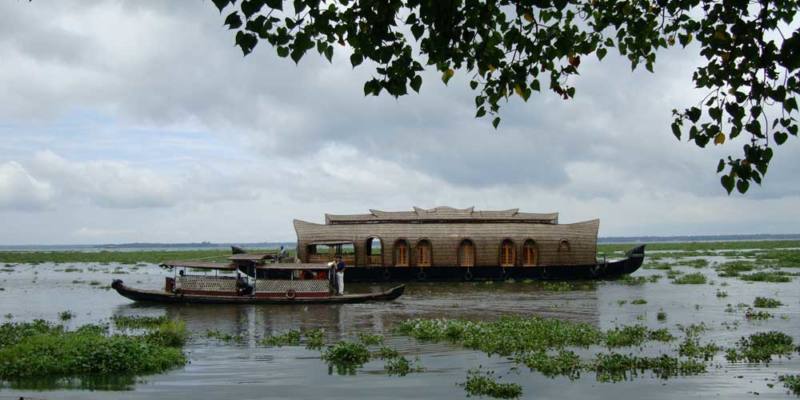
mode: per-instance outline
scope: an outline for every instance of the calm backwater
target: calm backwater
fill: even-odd
[[[590,373],[573,382],[565,378],[548,378],[503,358],[451,345],[423,343],[392,335],[392,326],[407,318],[450,318],[491,319],[507,314],[539,316],[586,322],[606,330],[617,325],[641,323],[651,327],[667,327],[681,339],[677,324],[704,323],[710,328],[701,338],[727,347],[750,333],[777,330],[788,334],[800,343],[800,277],[789,283],[746,283],[734,278],[719,278],[712,268],[672,267],[677,270],[704,273],[715,285],[675,285],[666,276],[653,283],[630,285],[620,282],[601,282],[576,290],[550,290],[537,283],[411,284],[402,298],[389,303],[301,306],[258,306],[138,305],[106,288],[115,277],[134,287],[159,288],[169,273],[154,265],[42,264],[0,268],[0,317],[5,321],[26,321],[39,318],[57,322],[59,313],[68,309],[77,315],[67,325],[106,322],[114,315],[166,315],[184,320],[192,335],[185,349],[191,363],[167,373],[138,378],[124,390],[89,390],[54,388],[37,390],[7,381],[0,391],[0,399],[25,397],[61,399],[247,399],[278,398],[351,399],[466,398],[466,392],[456,384],[465,380],[468,369],[480,366],[495,371],[504,381],[522,384],[525,398],[537,399],[742,398],[789,398],[784,387],[775,382],[777,375],[800,372],[800,359],[775,359],[769,366],[728,363],[719,353],[706,374],[663,380],[644,374],[627,382],[601,383]],[[386,334],[386,343],[411,360],[418,358],[425,371],[401,377],[386,374],[382,360],[370,361],[353,376],[333,374],[320,358],[320,352],[299,347],[265,347],[257,344],[258,339],[292,329],[325,328],[328,342],[355,338],[359,331]],[[781,299],[783,307],[767,310],[776,317],[765,321],[748,321],[736,303],[751,304],[756,295]],[[225,343],[205,337],[208,329],[244,336],[242,343]],[[376,290],[382,286],[370,285],[347,285],[350,292]],[[663,275],[664,271],[641,269],[634,276]],[[662,310],[668,314],[666,322],[657,321],[656,314]],[[663,345],[663,352],[677,347],[678,341]],[[646,299],[647,305],[633,305],[631,299]],[[726,291],[728,297],[717,297],[716,290]],[[639,353],[638,347],[617,351]],[[725,312],[728,303],[733,305],[735,312]]]

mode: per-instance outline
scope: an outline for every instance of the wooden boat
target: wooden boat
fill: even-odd
[[[330,269],[326,264],[293,264],[273,263],[254,266],[252,274],[247,278],[243,276],[195,275],[186,274],[186,269],[194,270],[237,271],[237,275],[243,271],[234,263],[182,262],[173,264],[176,270],[181,269],[180,273],[166,278],[164,290],[151,290],[139,289],[126,286],[122,280],[116,278],[111,285],[120,295],[135,301],[170,303],[238,304],[298,304],[321,303],[333,304],[375,301],[392,301],[403,294],[405,286],[400,285],[381,292],[337,295],[331,290]],[[239,253],[230,257],[235,259],[246,258]],[[257,272],[263,272],[266,278],[257,278]],[[249,255],[251,259],[258,255]]]
[[[346,282],[457,281],[523,279],[556,280],[589,279],[609,279],[632,273],[643,264],[645,245],[633,247],[621,260],[611,260],[597,254],[598,219],[568,224],[559,224],[557,213],[526,213],[517,209],[484,211],[446,207],[427,209],[415,207],[412,211],[390,211],[372,210],[367,214],[341,215],[325,214],[325,225],[296,220],[294,224],[297,235],[297,258],[302,262],[325,262],[340,254],[348,265],[345,275]]]

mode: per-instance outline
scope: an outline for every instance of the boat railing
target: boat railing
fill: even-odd
[[[309,280],[258,280],[256,283],[256,292],[261,293],[285,293],[290,290],[294,290],[296,292],[327,292],[329,289],[329,284],[328,280],[311,279]]]
[[[183,276],[177,276],[176,289],[185,290],[220,292],[231,292],[236,290],[236,279],[233,277],[217,277],[201,275],[187,275]]]

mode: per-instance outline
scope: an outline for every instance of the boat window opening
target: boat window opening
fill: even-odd
[[[307,262],[316,263],[324,263],[333,260],[333,248],[326,245],[308,245],[307,248]]]
[[[416,265],[420,267],[428,267],[432,265],[432,248],[431,243],[427,240],[422,240],[417,243],[416,250]]]
[[[351,266],[355,265],[355,247],[353,243],[346,243],[342,244],[335,245],[335,255],[340,255],[345,264]],[[333,258],[331,256],[331,261]]]
[[[383,248],[381,239],[377,237],[371,237],[367,239],[366,246],[366,254],[367,260],[366,264],[369,266],[382,266],[383,262]]]
[[[566,239],[562,239],[559,244],[558,252],[569,252],[571,249],[570,243]]]
[[[515,252],[514,243],[509,239],[507,239],[502,242],[501,246],[500,257],[500,265],[503,267],[512,267],[516,264],[515,259]]]
[[[467,238],[460,243],[458,251],[458,256],[459,266],[464,267],[471,267],[475,266],[475,247],[472,241]]]
[[[395,254],[394,265],[397,266],[407,267],[409,265],[408,254],[408,241],[401,239],[396,241],[394,251]]]
[[[537,265],[538,261],[538,252],[536,243],[532,240],[528,240],[524,243],[523,250],[523,266],[533,266]]]

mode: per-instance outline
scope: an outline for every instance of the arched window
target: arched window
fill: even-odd
[[[409,255],[408,250],[409,246],[407,241],[403,239],[400,239],[395,242],[394,251],[394,265],[397,266],[405,267],[409,266]]]
[[[382,261],[383,255],[382,250],[383,248],[381,239],[377,237],[369,237],[366,242],[366,264],[369,266],[382,266]]]
[[[417,243],[416,250],[416,265],[420,267],[428,267],[432,265],[432,248],[431,243],[427,240],[422,240]]]
[[[562,239],[559,244],[558,251],[561,252],[568,252],[571,250],[571,246],[568,240],[564,239]]]
[[[500,249],[500,265],[503,267],[512,267],[516,265],[516,255],[514,243],[511,239],[507,239],[502,242]]]
[[[475,247],[472,241],[468,239],[464,239],[460,244],[458,250],[458,258],[459,266],[464,267],[471,267],[475,266]]]
[[[523,266],[534,266],[538,264],[538,249],[536,243],[531,239],[525,241],[523,248]]]

